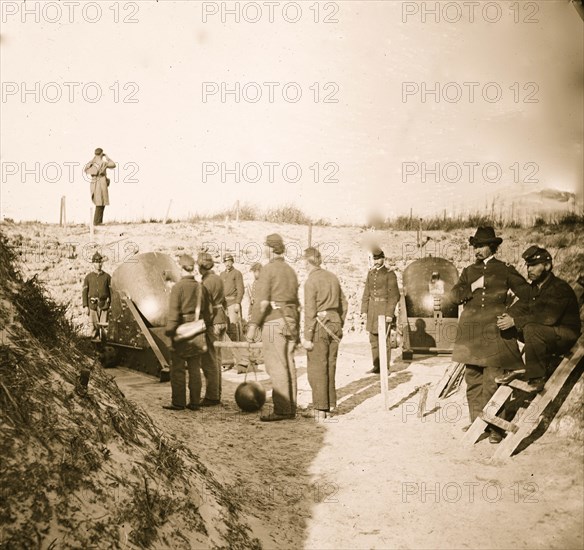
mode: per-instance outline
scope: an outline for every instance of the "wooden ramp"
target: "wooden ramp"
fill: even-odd
[[[584,342],[581,338],[563,358],[561,362],[547,381],[543,390],[534,397],[526,408],[520,408],[512,421],[507,421],[496,415],[503,409],[505,404],[514,391],[529,393],[529,388],[526,383],[518,380],[500,386],[484,409],[480,416],[476,418],[462,440],[464,446],[470,447],[481,437],[488,425],[496,426],[505,431],[507,435],[498,446],[493,457],[494,460],[509,458],[519,446],[523,440],[533,433],[542,420],[544,411],[558,395],[572,373],[576,368],[584,356]]]

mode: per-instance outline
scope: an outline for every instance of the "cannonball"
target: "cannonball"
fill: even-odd
[[[235,394],[235,400],[240,409],[245,412],[254,412],[259,410],[264,404],[266,400],[266,392],[260,383],[251,381],[253,382],[242,382],[237,388]]]

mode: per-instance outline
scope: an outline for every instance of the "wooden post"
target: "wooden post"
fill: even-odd
[[[312,222],[310,222],[308,226],[308,247],[311,247],[312,245]]]
[[[60,205],[60,219],[59,224],[62,228],[67,226],[66,215],[66,197],[62,195]]]
[[[380,364],[380,368],[381,388],[384,401],[384,410],[388,410],[389,406],[389,396],[388,383],[389,369],[387,352],[386,317],[383,315],[378,315],[378,341]]]
[[[172,202],[172,198],[169,202],[166,212],[163,222],[163,224],[166,224],[168,220],[169,216],[169,214]]]

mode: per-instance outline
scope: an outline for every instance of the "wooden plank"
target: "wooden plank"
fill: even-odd
[[[145,324],[141,316],[133,302],[129,296],[123,294],[123,298],[143,334],[159,362],[162,369],[168,369],[169,366],[164,356],[155,341],[147,326]]]
[[[409,329],[409,325],[406,307],[405,295],[403,292],[400,296],[399,309],[399,324],[402,330],[402,360],[410,360],[414,357],[411,348]]]
[[[462,363],[457,363],[454,371],[447,383],[443,391],[439,396],[446,398],[450,393],[452,389],[463,375],[466,366]]]
[[[386,330],[386,317],[383,315],[378,315],[378,344],[379,348],[380,370],[381,391],[384,399],[384,410],[388,410],[389,406],[389,396],[388,379],[389,373],[387,341]]]
[[[429,391],[430,383],[428,383],[423,385],[420,389],[420,396],[419,405],[417,413],[417,418],[423,418],[426,408],[426,404],[428,396]]]
[[[260,342],[248,343],[250,342],[235,342],[230,340],[228,341],[214,341],[214,348],[232,348],[253,349],[262,349],[262,343]]]
[[[442,395],[442,393],[451,380],[453,375],[458,367],[459,363],[451,362],[446,369],[443,376],[436,385],[435,389],[435,393],[439,399]]]
[[[511,395],[513,390],[507,386],[500,386],[484,409],[482,413],[491,416],[495,416],[504,405],[507,400]],[[472,446],[480,437],[486,429],[488,425],[479,415],[468,430],[462,440],[462,445],[468,447]]]
[[[584,356],[584,344],[580,339],[562,361],[547,382],[543,391],[536,395],[521,417],[516,423],[518,428],[517,432],[511,437],[505,438],[498,447],[493,457],[493,460],[505,459],[510,457],[524,439],[530,435],[537,427],[541,421],[544,412],[546,408],[557,396],[573,371],[577,366]]]
[[[531,387],[527,382],[520,380],[514,380],[507,384],[505,384],[513,388],[521,391],[527,393],[535,393]]]
[[[489,424],[496,426],[507,432],[515,433],[518,429],[516,425],[501,418],[496,416],[492,416],[487,414],[482,413],[481,416],[482,419]]]
[[[413,347],[409,348],[415,353],[422,354],[429,354],[431,353],[436,354],[452,354],[452,349],[443,348],[429,347]]]

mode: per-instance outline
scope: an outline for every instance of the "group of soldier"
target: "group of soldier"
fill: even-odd
[[[265,368],[271,379],[273,408],[259,418],[267,422],[294,419],[297,415],[297,381],[294,352],[300,342],[307,353],[307,370],[313,398],[312,407],[302,415],[326,419],[337,405],[335,383],[336,363],[348,306],[337,276],[322,267],[322,256],[316,247],[305,248],[302,258],[307,275],[304,287],[304,308],[300,305],[298,276],[285,259],[285,243],[279,234],[266,237],[264,254],[267,264],[253,264],[254,282],[250,293],[250,312],[245,332],[242,328],[242,300],[245,292],[242,273],[234,268],[234,258],[229,253],[223,257],[225,269],[219,276],[213,271],[214,259],[207,251],[201,251],[196,259],[184,253],[179,259],[182,276],[171,291],[166,334],[173,340],[180,325],[200,318],[205,321],[207,346],[203,351],[178,344],[174,346],[170,372],[172,400],[164,409],[179,410],[215,406],[221,404],[221,364],[213,342],[224,338],[229,326],[235,327],[230,335],[251,343],[261,341]],[[453,351],[453,360],[466,365],[465,376],[470,422],[474,421],[494,394],[499,384],[505,384],[517,378],[525,380],[533,393],[542,391],[547,376],[550,355],[566,353],[580,337],[581,329],[578,300],[570,285],[553,274],[553,259],[545,248],[531,246],[523,253],[529,282],[512,266],[494,257],[502,240],[491,227],[480,227],[469,240],[477,261],[464,269],[450,293],[453,302],[463,306]],[[380,373],[379,338],[386,338],[389,364],[389,331],[400,295],[395,273],[387,268],[383,251],[376,247],[372,250],[373,264],[367,275],[361,305],[361,314],[366,317],[366,329],[369,333],[373,366],[369,373]],[[104,321],[99,312],[109,306],[109,275],[102,271],[103,258],[97,252],[93,259],[97,270],[86,277],[83,290],[83,305],[88,307],[96,332]],[[492,428],[488,440],[497,444],[503,436],[499,430]],[[206,381],[205,396],[201,400],[201,369]],[[300,335],[300,311],[304,313],[304,333]],[[386,327],[378,326],[378,315],[385,315]],[[195,264],[201,274],[201,284],[195,280]],[[519,350],[518,341],[524,342],[524,361]],[[189,376],[189,401],[186,394],[186,372]]]

